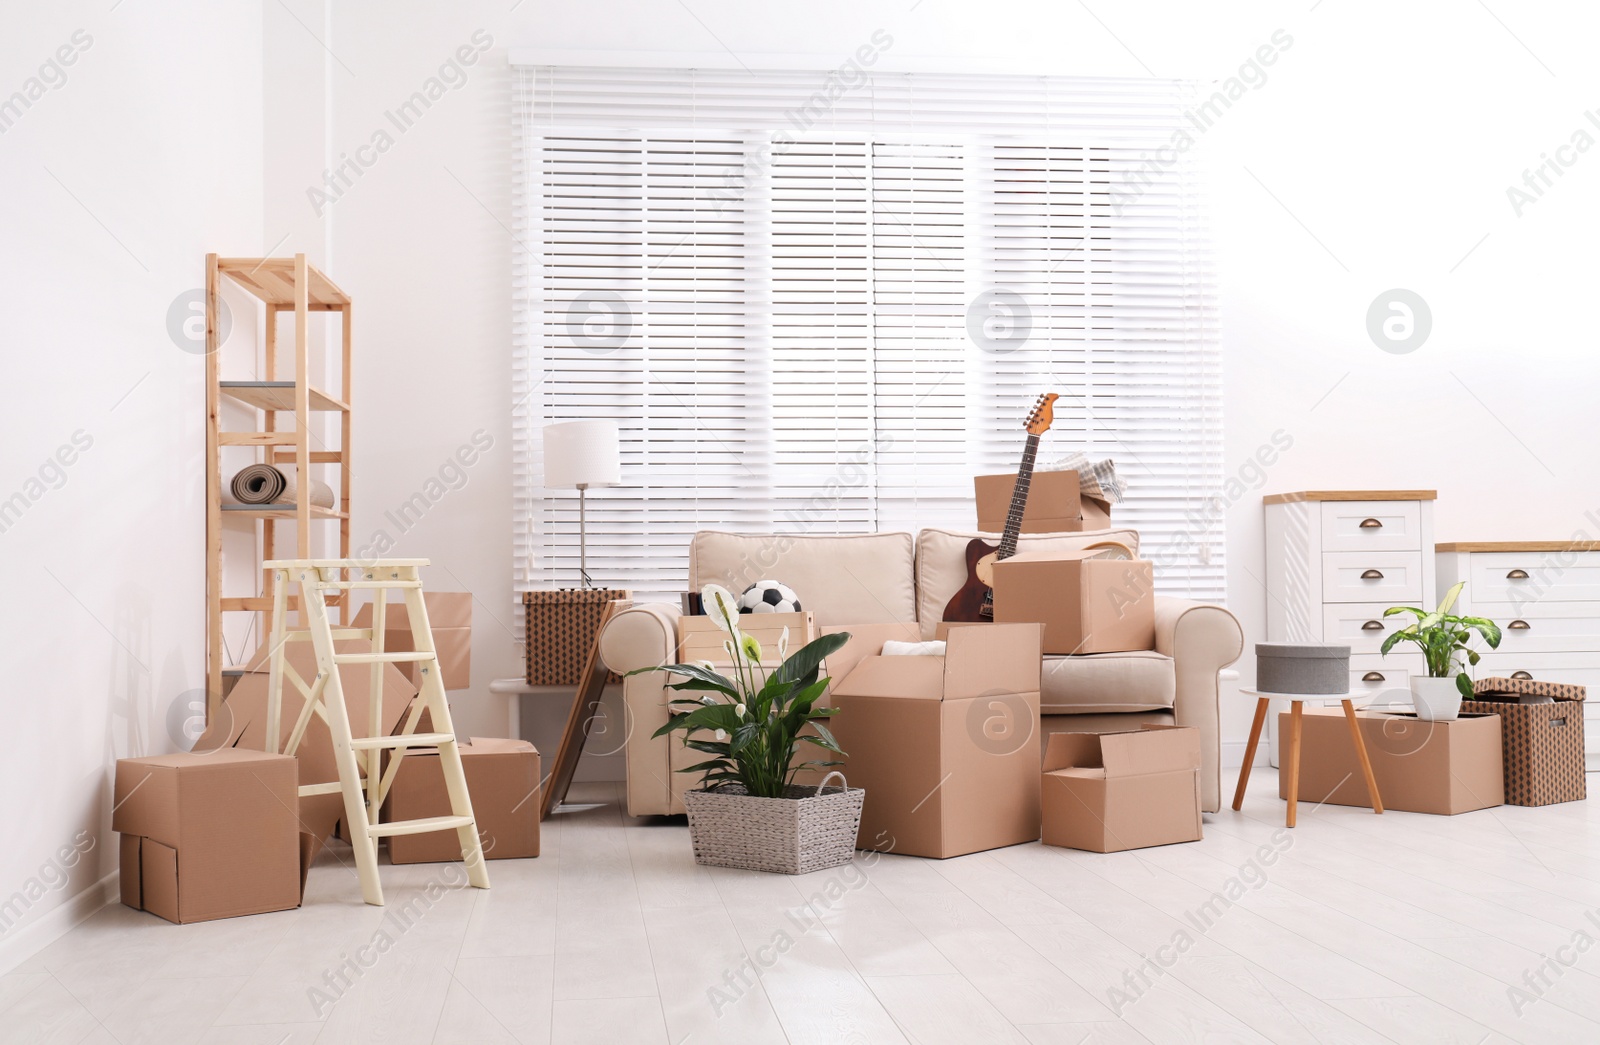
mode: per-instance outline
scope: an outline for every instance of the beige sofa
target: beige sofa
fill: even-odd
[[[917,621],[924,638],[931,638],[947,601],[965,580],[964,549],[976,534],[927,529],[920,532],[835,536],[748,535],[701,530],[691,545],[688,591],[716,581],[736,593],[757,580],[775,577],[793,588],[820,627]],[[1223,607],[1157,595],[1155,651],[1045,657],[1040,687],[1044,732],[1125,730],[1147,722],[1199,727],[1202,738],[1202,797],[1205,811],[1221,808],[1218,673],[1241,656],[1243,639],[1238,621]],[[666,721],[669,675],[653,672],[626,678],[624,692],[627,720],[627,810],[633,816],[684,813],[680,794],[695,784],[698,776],[675,771],[705,757],[672,739],[651,736]],[[678,607],[639,604],[615,616],[600,637],[600,653],[607,667],[621,673],[674,661]],[[1079,533],[1022,536],[1022,550],[1078,549],[1097,540],[1118,540],[1137,550],[1138,534],[1125,528]]]

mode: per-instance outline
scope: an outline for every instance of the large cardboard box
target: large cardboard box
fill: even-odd
[[[1538,680],[1491,677],[1473,683],[1478,700],[1462,702],[1463,712],[1497,714],[1501,719],[1506,804],[1536,806],[1586,799],[1586,774],[1584,705],[1587,690],[1583,686]]]
[[[426,591],[424,600],[445,690],[470,688],[472,593]],[[408,614],[405,603],[391,601],[386,608],[385,619],[384,650],[390,652],[407,652],[415,650]],[[372,627],[373,608],[368,602],[358,610],[350,626],[359,628]],[[396,665],[411,683],[420,689],[419,665],[411,662]]]
[[[118,761],[115,771],[113,829],[120,832],[121,901],[178,924],[282,910],[298,907],[301,895],[301,850],[296,815],[298,781],[295,758],[227,748],[207,754],[183,753]]]
[[[817,637],[813,616],[808,610],[790,613],[760,613],[740,614],[738,623],[742,633],[756,638],[762,647],[763,663],[779,664],[778,643],[784,629],[789,628],[788,651],[793,653]],[[708,661],[721,665],[731,663],[724,644],[731,637],[709,616],[681,616],[678,621],[679,663],[693,663]]]
[[[1036,471],[1031,479],[1020,531],[1027,534],[1089,531],[1108,528],[1110,524],[1110,505],[1106,501],[1081,495],[1078,472],[1069,470],[1057,471]],[[978,530],[987,533],[1004,533],[1018,475],[1012,474],[974,476],[974,483]]]
[[[473,738],[470,742],[458,744],[483,851],[489,860],[539,856],[540,756],[532,744],[522,740]],[[384,820],[406,820],[450,815],[450,805],[437,750],[409,753],[401,760],[390,791]],[[393,864],[461,861],[460,841],[455,830],[415,835],[398,835],[388,838],[389,855]]]
[[[950,628],[945,656],[860,656],[846,678],[833,684],[832,698],[840,711],[828,724],[846,753],[844,771],[851,786],[866,788],[858,847],[895,853],[943,858],[1032,841],[1039,837],[1039,694],[1041,663],[1038,626],[992,624]],[[863,634],[854,640],[881,651],[883,639]]]
[[[1357,711],[1357,720],[1385,810],[1451,815],[1504,804],[1500,719],[1494,715],[1466,715],[1454,721],[1426,721],[1404,713]],[[1308,803],[1330,802],[1335,804],[1370,807],[1369,794],[1342,708],[1303,708],[1298,801]],[[1289,736],[1290,716],[1286,711],[1279,716],[1279,737]],[[1288,772],[1279,771],[1279,797],[1287,798]]]
[[[1199,775],[1201,760],[1199,729],[1148,724],[1139,730],[1114,733],[1059,733],[1051,735],[1043,761],[1042,838],[1044,844],[1105,853],[1199,840],[1202,836]]]
[[[1043,652],[1047,654],[1090,654],[1154,649],[1155,634],[1153,571],[1150,561],[1102,558],[1100,551],[1023,552],[994,564],[993,603],[995,622],[1035,622],[1044,624]]]

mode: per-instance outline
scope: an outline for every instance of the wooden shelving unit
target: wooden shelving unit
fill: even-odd
[[[243,669],[226,664],[223,637],[224,613],[271,613],[270,573],[262,569],[260,594],[224,596],[222,570],[224,519],[259,520],[262,559],[311,558],[311,522],[338,520],[338,558],[350,558],[350,411],[352,323],[351,298],[300,254],[286,258],[223,258],[211,253],[206,258],[207,517],[207,712],[214,712],[226,694],[225,679]],[[222,451],[226,447],[256,447],[262,463],[293,466],[304,490],[329,467],[337,469],[337,508],[331,509],[311,504],[307,495],[296,504],[241,505],[223,504]],[[225,278],[263,302],[265,310],[265,343],[258,380],[222,380],[218,338],[219,295]],[[309,319],[314,312],[340,312],[342,372],[338,394],[311,385],[309,378]],[[339,448],[312,448],[311,418],[316,413],[339,414]],[[259,425],[252,431],[223,431],[221,414],[224,400],[255,409]],[[281,314],[293,324],[292,379],[279,378],[278,332]],[[330,603],[337,605],[341,625],[347,620],[348,594]],[[279,426],[282,415],[292,415],[292,427]],[[265,642],[265,626],[255,629]]]

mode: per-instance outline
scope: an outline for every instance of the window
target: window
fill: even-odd
[[[1223,596],[1222,536],[1214,499],[1222,484],[1220,384],[1213,277],[1193,151],[1176,147],[1190,95],[1181,82],[868,73],[842,85],[837,74],[516,65],[514,72],[516,554],[522,587],[572,586],[578,573],[576,496],[540,488],[540,427],[556,421],[614,416],[622,426],[624,486],[588,492],[589,574],[650,599],[683,589],[690,536],[700,528],[821,533],[973,526],[971,475],[1014,470],[1023,445],[1022,417],[1042,390],[1061,393],[1040,463],[1074,450],[1115,459],[1130,488],[1112,517],[1139,530],[1163,591],[1213,599]]]

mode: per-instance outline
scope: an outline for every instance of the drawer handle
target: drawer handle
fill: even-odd
[[[1363,520],[1359,523],[1359,528],[1364,529],[1377,529],[1383,527],[1383,523],[1378,519],[1369,517]]]
[[[1384,630],[1384,626],[1379,620],[1369,620],[1361,625],[1361,630],[1366,631],[1380,631]]]
[[[1367,580],[1380,580],[1384,578],[1384,574],[1380,571],[1376,569],[1369,569],[1360,574],[1360,579]]]
[[[1506,579],[1513,580],[1525,580],[1529,578],[1529,574],[1523,569],[1518,568],[1510,570],[1506,575]]]
[[[1518,619],[1510,622],[1508,626],[1509,630],[1526,630],[1530,629],[1530,624],[1524,620]]]
[[[1533,678],[1530,672],[1524,670],[1520,670],[1512,673],[1511,678],[1521,680],[1532,680]]]
[[[1362,682],[1382,682],[1387,680],[1381,672],[1375,671],[1369,671],[1362,676]]]

